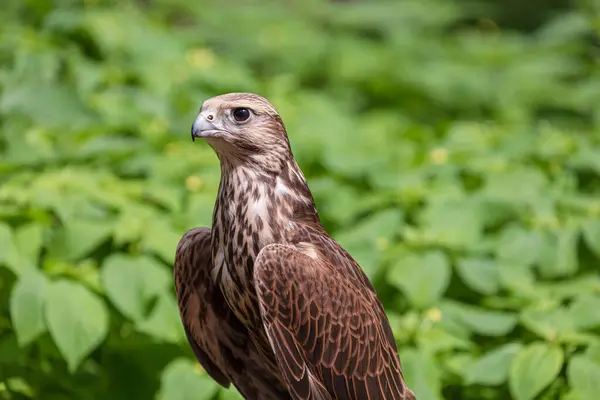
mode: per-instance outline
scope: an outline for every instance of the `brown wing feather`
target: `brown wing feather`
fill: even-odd
[[[262,366],[257,350],[246,329],[229,308],[219,288],[211,279],[210,272],[212,267],[210,245],[210,228],[197,228],[189,231],[183,236],[177,247],[174,272],[175,276],[175,284],[181,318],[189,342],[199,362],[211,377],[221,385],[227,388],[232,382],[246,399],[269,400],[289,399],[289,393],[270,372]]]
[[[414,395],[405,385],[393,335],[382,306],[368,280],[358,265],[332,240],[327,243],[328,260],[324,259],[319,247],[311,245],[306,252],[287,245],[273,244],[262,249],[255,262],[254,277],[265,327],[285,379],[295,399],[312,399],[327,392],[333,399],[414,399]]]

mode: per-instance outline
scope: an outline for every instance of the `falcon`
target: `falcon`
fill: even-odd
[[[221,177],[211,228],[195,228],[185,233],[177,246],[174,269],[175,283],[181,319],[189,342],[198,361],[212,378],[224,387],[235,386],[244,398],[253,400],[416,399],[404,381],[395,340],[383,307],[371,283],[359,265],[323,228],[306,180],[293,156],[285,127],[277,111],[266,98],[251,93],[228,93],[205,101],[191,128],[192,139],[204,138],[220,159]]]

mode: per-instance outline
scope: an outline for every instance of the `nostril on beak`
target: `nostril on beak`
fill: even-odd
[[[191,135],[193,140],[198,137],[207,138],[205,137],[213,136],[216,130],[216,128],[212,121],[216,120],[215,114],[213,113],[202,112],[197,116],[192,125],[191,131]]]

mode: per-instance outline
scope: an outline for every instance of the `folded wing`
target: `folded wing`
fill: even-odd
[[[175,283],[181,319],[190,345],[200,363],[209,375],[222,386],[228,387],[232,382],[245,398],[270,400],[289,399],[289,393],[270,372],[262,365],[254,343],[250,338],[247,329],[235,316],[227,304],[220,289],[209,276],[212,268],[210,242],[210,228],[196,228],[186,233],[179,242],[176,253],[175,268]]]
[[[343,268],[336,268],[319,252],[301,252],[290,246],[275,244],[264,247],[255,261],[254,277],[265,327],[283,375],[295,399],[414,399],[413,393],[405,386],[396,347],[391,329],[374,291],[359,280],[346,278],[341,272],[350,269],[357,274],[362,274],[354,260],[348,258]]]

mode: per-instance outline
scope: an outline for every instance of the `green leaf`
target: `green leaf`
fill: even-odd
[[[27,398],[34,398],[34,391],[30,384],[24,379],[20,377],[11,377],[5,380],[6,387],[10,387],[10,392],[14,394],[18,393],[22,395]]]
[[[538,198],[545,187],[547,183],[547,179],[541,171],[530,167],[518,166],[513,169],[500,173],[491,173],[487,176],[485,190],[486,195],[510,202],[534,201]]]
[[[586,398],[582,397],[582,395],[578,392],[574,390],[571,390],[567,392],[561,397],[561,400],[587,400]]]
[[[46,285],[46,279],[41,273],[34,272],[22,274],[12,291],[10,301],[10,312],[18,342],[20,347],[24,347],[35,339],[42,333],[46,331],[46,326],[43,315]]]
[[[138,321],[144,318],[150,302],[171,285],[172,281],[171,275],[164,266],[154,259],[146,256],[134,257],[116,253],[110,256],[105,260],[101,270],[101,280],[107,296],[120,312],[133,320]]]
[[[585,356],[589,359],[600,365],[600,341],[596,341],[591,344],[588,347],[585,352]]]
[[[13,231],[9,225],[0,222],[0,243],[4,244],[0,252],[0,264],[5,263],[10,270],[17,276],[24,273],[36,272],[37,264],[37,260],[42,242],[42,229],[40,225],[36,224],[30,224],[22,226]]]
[[[80,99],[73,87],[64,85],[46,83],[41,80],[35,83],[31,81],[12,86],[2,95],[0,103],[0,110],[7,112],[24,115],[35,120],[38,124],[48,126],[61,126],[86,125],[92,121],[92,116]]]
[[[21,271],[20,259],[17,247],[16,247],[12,230],[10,226],[4,223],[0,222],[0,243],[2,243],[2,247],[0,251],[0,263],[4,264],[17,276]]]
[[[38,264],[38,259],[43,243],[43,232],[44,228],[41,224],[31,223],[26,225],[22,226],[15,230],[14,238],[16,246],[19,252],[21,261],[28,264],[30,269],[34,269]]]
[[[26,353],[22,351],[18,343],[16,336],[8,334],[0,337],[0,366],[9,366],[18,364],[22,362]]]
[[[514,292],[523,295],[530,296],[534,295],[536,290],[535,283],[535,275],[531,266],[523,264],[513,263],[501,263],[499,266],[499,279],[501,286]]]
[[[441,400],[441,382],[440,371],[433,358],[429,353],[412,348],[401,350],[400,357],[402,361],[403,372],[408,386],[414,393],[417,399],[422,400]]]
[[[558,278],[571,276],[577,272],[578,268],[577,245],[579,237],[579,231],[575,229],[566,229],[553,234],[547,233],[544,240],[544,250],[541,254],[538,267],[542,276],[546,278]]]
[[[543,240],[541,236],[538,232],[531,231],[527,231],[517,225],[512,225],[503,230],[498,240],[497,246],[495,250],[497,258],[502,262],[507,264],[530,265],[537,262],[543,250]]]
[[[46,300],[46,318],[49,331],[60,352],[66,361],[70,372],[74,372],[84,358],[102,342],[107,335],[109,318],[105,305],[98,297],[79,284],[64,280],[49,285]]]
[[[596,219],[589,219],[583,223],[582,228],[582,232],[585,242],[590,249],[596,254],[596,256],[600,257],[600,220]]]
[[[509,373],[509,386],[511,394],[518,400],[529,400],[534,398],[556,378],[562,366],[564,356],[560,347],[540,342],[535,342],[522,349],[512,361]]]
[[[136,205],[135,207],[130,206],[124,207],[115,222],[113,229],[113,239],[117,245],[122,245],[127,243],[136,242],[143,236],[148,219],[153,218],[151,210],[144,207],[140,207]]]
[[[147,225],[142,242],[142,246],[144,250],[152,252],[156,254],[164,261],[168,263],[173,263],[175,256],[175,251],[178,243],[183,233],[178,233],[173,230],[169,224],[157,221]]]
[[[474,245],[481,240],[483,221],[480,214],[480,207],[472,202],[462,201],[431,202],[420,219],[424,231],[424,235],[428,241],[450,248],[465,248]]]
[[[208,400],[213,398],[220,386],[201,369],[200,365],[188,359],[178,358],[169,363],[162,372],[160,389],[156,400]]]
[[[497,292],[499,285],[499,277],[498,266],[493,260],[477,258],[463,258],[457,262],[456,267],[458,274],[468,287],[480,293],[489,295]]]
[[[577,355],[572,357],[568,364],[567,375],[570,386],[580,395],[582,399],[594,399],[600,392],[600,364],[597,363],[582,355]]]
[[[592,329],[600,326],[600,297],[589,294],[584,294],[576,298],[574,302],[570,306],[568,312],[575,327],[582,329]]]
[[[443,358],[444,365],[444,369],[453,374],[459,376],[463,376],[464,372],[475,362],[476,357],[468,352],[455,352],[450,356]]]
[[[572,320],[569,314],[565,308],[560,308],[556,309],[531,309],[522,311],[521,320],[523,325],[533,332],[549,341],[554,341],[561,335],[569,334],[575,332],[575,328]]]
[[[474,306],[466,305],[453,301],[447,300],[442,303],[440,307],[443,319],[447,317],[457,320],[471,331],[486,336],[502,336],[507,334],[513,330],[517,322],[517,316],[512,313],[500,311],[494,311]]]
[[[387,246],[395,233],[399,231],[403,223],[403,215],[401,211],[394,209],[387,209],[377,212],[361,221],[349,230],[335,236],[335,238],[357,261],[369,276],[374,276],[378,270],[382,252]]]
[[[442,296],[449,284],[451,273],[451,268],[445,255],[439,251],[431,251],[421,255],[411,254],[402,257],[389,271],[387,277],[389,282],[393,285],[402,290],[414,306],[422,309],[435,304]]]
[[[148,318],[142,321],[136,323],[136,329],[153,337],[162,341],[175,343],[179,343],[185,341],[185,336],[179,313],[178,306],[173,296],[169,293],[163,293],[158,299],[157,303]]]
[[[112,224],[107,221],[79,219],[72,218],[63,222],[63,228],[59,230],[50,247],[50,253],[57,258],[69,260],[78,260],[85,256],[110,237]]]
[[[449,351],[459,349],[469,349],[473,347],[472,342],[456,336],[444,329],[441,324],[436,324],[431,328],[419,333],[418,337],[416,338],[419,348],[428,350],[432,354],[436,354],[440,352]]]
[[[467,367],[463,374],[465,381],[468,385],[476,384],[487,385],[499,385],[504,383],[508,378],[509,370],[512,360],[519,352],[523,346],[517,343],[509,343],[493,350],[480,357],[478,360]]]
[[[401,229],[403,222],[403,215],[401,211],[396,209],[387,209],[377,212],[362,220],[350,230],[345,232],[339,236],[339,241],[349,245],[354,245],[366,242],[371,246],[375,246],[379,240],[388,240]]]
[[[572,299],[584,294],[597,292],[600,287],[600,275],[593,273],[594,272],[567,279],[556,280],[552,282],[538,282],[537,286],[540,293],[547,295],[551,299],[564,301]]]

